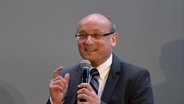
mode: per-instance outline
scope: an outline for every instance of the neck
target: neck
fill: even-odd
[[[104,62],[108,60],[111,55],[112,54],[108,55],[109,56],[103,59],[105,60],[98,61],[100,60],[90,61],[92,66],[93,67],[97,67],[104,63]]]

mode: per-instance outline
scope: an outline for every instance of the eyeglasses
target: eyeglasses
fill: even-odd
[[[97,40],[100,39],[105,36],[108,36],[115,33],[115,31],[111,31],[111,32],[105,34],[99,35],[101,34],[78,34],[80,33],[75,34],[75,38],[76,37],[81,40],[85,39],[90,35],[92,38]]]

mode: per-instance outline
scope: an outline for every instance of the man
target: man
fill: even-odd
[[[47,103],[48,104],[52,103],[55,104],[63,104],[61,103],[68,104],[153,104],[153,95],[151,85],[149,72],[144,69],[128,63],[122,61],[115,56],[113,52],[113,48],[116,44],[119,35],[115,31],[115,26],[111,20],[111,19],[101,14],[96,13],[90,14],[82,19],[80,21],[78,24],[76,37],[77,37],[78,46],[79,52],[82,58],[90,61],[92,67],[97,69],[99,73],[97,89],[97,95],[94,89],[90,83],[81,83],[82,72],[79,64],[66,69],[61,66],[53,73],[53,78],[50,82],[49,86],[50,92],[50,98]],[[85,101],[84,103],[79,99],[84,99]],[[91,75],[90,78],[92,80]]]

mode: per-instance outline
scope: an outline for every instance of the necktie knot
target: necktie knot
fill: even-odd
[[[95,77],[98,77],[99,75],[99,73],[97,69],[95,68],[94,68],[90,70],[90,75],[93,77],[91,78]]]

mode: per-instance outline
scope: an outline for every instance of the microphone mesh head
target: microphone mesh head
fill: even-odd
[[[91,64],[89,60],[82,60],[80,64],[80,67],[83,68],[90,68],[91,66]]]

